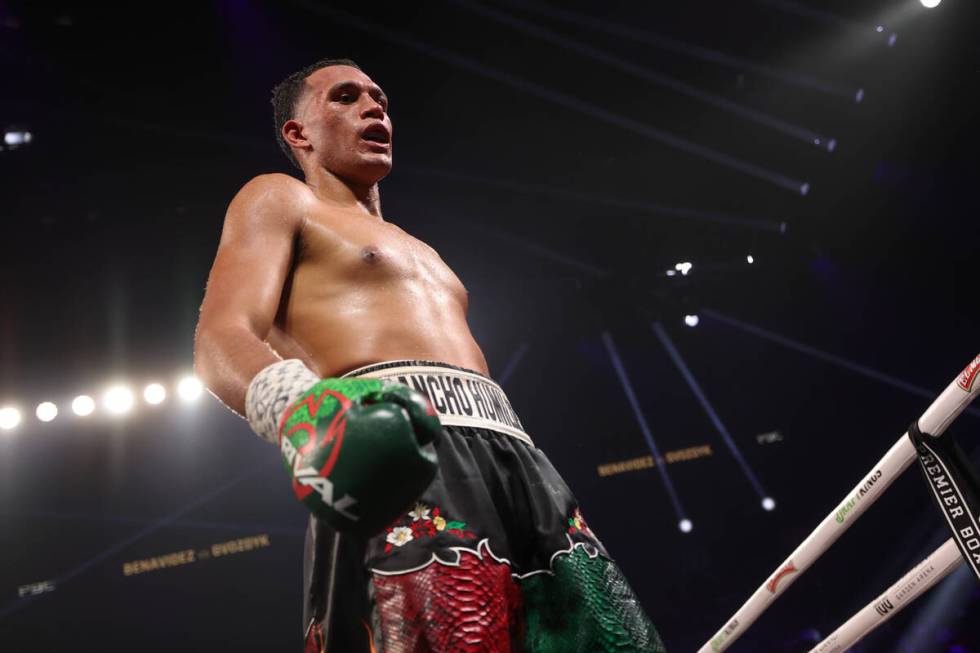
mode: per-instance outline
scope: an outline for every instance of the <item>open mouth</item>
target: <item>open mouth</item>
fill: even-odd
[[[391,139],[391,135],[387,128],[379,123],[376,123],[366,128],[361,134],[362,139],[378,145],[386,146],[390,145]]]

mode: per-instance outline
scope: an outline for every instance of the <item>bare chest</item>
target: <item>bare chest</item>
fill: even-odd
[[[331,279],[360,284],[385,284],[400,283],[420,285],[442,295],[449,295],[465,303],[466,291],[461,282],[434,249],[390,223],[358,217],[346,219],[332,219],[328,222],[314,218],[308,221],[300,236],[299,249],[302,264]]]

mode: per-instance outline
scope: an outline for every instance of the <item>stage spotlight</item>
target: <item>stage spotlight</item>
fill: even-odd
[[[14,149],[29,144],[32,140],[32,134],[25,129],[16,127],[8,127],[4,133],[4,144],[10,149]]]
[[[776,506],[776,502],[772,498],[767,496],[763,498],[761,504],[764,510],[769,511],[774,510]]]
[[[181,380],[178,385],[178,393],[183,400],[188,401],[193,401],[199,398],[203,391],[203,387],[200,381],[196,377],[189,376]]]
[[[37,406],[35,412],[37,419],[43,422],[49,422],[55,419],[58,414],[58,409],[55,403],[49,402],[43,402]]]
[[[922,5],[927,8],[934,8],[938,6],[941,2],[941,0],[920,0]]]
[[[675,270],[679,271],[683,276],[687,275],[693,267],[693,264],[689,262],[681,262],[676,264],[675,265]]]
[[[689,314],[684,316],[684,322],[687,326],[692,327],[696,327],[699,323],[699,316],[695,314]]]
[[[684,533],[688,533],[692,531],[693,527],[692,523],[689,519],[685,518],[679,522],[679,527],[680,531]]]
[[[115,414],[123,414],[129,411],[133,407],[134,399],[133,394],[128,388],[121,386],[116,386],[108,390],[104,397],[104,405],[109,412]]]
[[[748,264],[754,264],[754,262],[755,260],[753,255],[750,254],[746,256],[746,259]]]
[[[162,403],[166,398],[166,389],[160,383],[153,383],[146,387],[143,394],[145,401],[150,404],[155,405]]]
[[[73,400],[71,406],[74,413],[78,416],[84,417],[93,413],[95,409],[95,403],[91,396],[84,395],[80,395]]]
[[[12,430],[20,424],[21,420],[21,415],[20,411],[12,407],[5,407],[0,410],[0,429],[5,430]]]

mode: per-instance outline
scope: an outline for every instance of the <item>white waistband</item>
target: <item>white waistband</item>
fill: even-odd
[[[422,361],[391,361],[365,366],[344,374],[342,378],[373,378],[401,383],[427,395],[438,413],[441,424],[483,428],[498,431],[519,439],[533,447],[533,443],[524,430],[505,393],[495,381],[481,374],[441,363]]]

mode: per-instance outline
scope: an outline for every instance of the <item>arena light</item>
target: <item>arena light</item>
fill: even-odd
[[[684,316],[684,323],[689,327],[696,327],[699,323],[699,316],[695,314],[689,314]]]
[[[29,144],[33,138],[31,132],[22,129],[14,128],[8,128],[4,134],[4,144],[11,149]]]
[[[11,430],[17,427],[21,421],[21,414],[19,410],[10,406],[0,409],[0,429],[5,430]]]
[[[680,521],[678,526],[681,532],[686,533],[690,533],[693,529],[693,524],[690,519],[685,518]]]
[[[772,498],[767,496],[763,498],[761,504],[764,510],[769,511],[774,510],[776,506],[776,502]]]
[[[750,254],[746,256],[747,263],[751,265],[752,264],[754,264],[755,260],[753,255]]]
[[[89,395],[80,395],[73,400],[71,406],[73,411],[77,416],[84,417],[92,414],[95,409],[95,401]]]
[[[685,261],[675,264],[675,270],[679,271],[683,276],[687,275],[693,267],[693,264]]]
[[[105,393],[103,401],[106,408],[109,412],[117,415],[126,413],[133,407],[134,399],[132,391],[124,386],[116,386],[111,388]]]
[[[941,0],[920,0],[922,5],[927,8],[934,8],[938,6],[941,2]]]
[[[177,388],[179,396],[186,401],[193,401],[198,399],[203,392],[203,386],[197,378],[192,376],[188,376],[180,380]]]
[[[156,405],[161,403],[166,399],[167,393],[163,385],[156,383],[151,383],[144,390],[143,397],[146,402],[152,405]]]
[[[59,411],[57,405],[52,402],[42,402],[36,407],[35,414],[38,420],[42,422],[52,422],[57,416]]]

